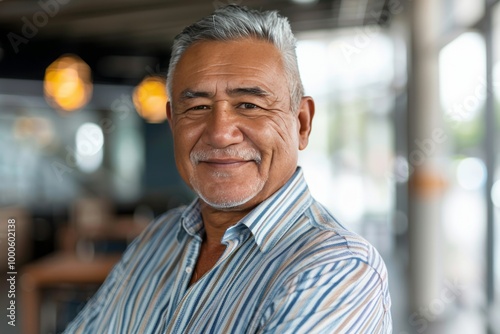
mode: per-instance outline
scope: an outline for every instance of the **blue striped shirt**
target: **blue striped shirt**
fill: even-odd
[[[64,333],[175,333],[367,333],[392,333],[392,326],[386,268],[378,252],[362,238],[342,227],[328,211],[311,197],[300,167],[293,177],[277,192],[258,206],[239,222],[227,230],[221,242],[226,245],[225,251],[214,267],[193,285],[189,284],[201,245],[204,228],[197,199],[189,206],[172,210],[159,217],[131,244],[99,290],[69,326]]]

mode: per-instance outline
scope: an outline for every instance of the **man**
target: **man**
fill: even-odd
[[[311,197],[297,161],[298,151],[307,147],[314,110],[313,100],[303,94],[295,53],[295,41],[287,20],[274,12],[259,12],[230,4],[188,27],[176,38],[173,48],[167,83],[170,99],[167,108],[168,120],[173,133],[176,164],[183,179],[200,196],[191,205],[172,210],[155,220],[140,237],[133,242],[98,292],[68,328],[67,333],[389,333],[392,327],[386,269],[380,256],[365,240],[343,228],[332,215]]]

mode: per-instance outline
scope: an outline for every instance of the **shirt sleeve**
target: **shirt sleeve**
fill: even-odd
[[[177,224],[179,214],[183,212],[184,207],[180,207],[176,209],[171,210],[160,216],[150,223],[142,233],[132,241],[123,254],[121,259],[114,267],[99,289],[67,327],[62,334],[92,334],[108,332],[118,333],[121,324],[117,324],[115,319],[117,313],[124,310],[116,303],[127,302],[121,293],[128,285],[131,278],[134,273],[131,263],[136,263],[139,261],[144,261],[143,254],[151,254],[147,252],[150,250],[149,245],[153,237],[158,235],[158,229],[166,229],[168,232],[171,225]]]
[[[382,278],[370,265],[358,259],[349,259],[310,270],[299,275],[284,286],[266,309],[259,333],[330,333],[381,334],[392,333],[392,323],[390,311],[390,299],[387,280]]]

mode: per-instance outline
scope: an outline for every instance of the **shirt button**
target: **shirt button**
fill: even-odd
[[[185,270],[185,271],[187,274],[191,274],[192,270],[192,268],[191,267],[187,267]]]

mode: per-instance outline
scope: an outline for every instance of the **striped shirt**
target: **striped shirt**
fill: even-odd
[[[189,284],[201,245],[204,228],[197,199],[189,206],[169,211],[154,221],[129,247],[96,294],[68,327],[64,333],[114,334],[121,333],[303,333],[392,333],[392,326],[386,268],[381,257],[373,247],[360,237],[342,227],[330,213],[310,195],[302,172],[299,167],[293,177],[277,192],[258,206],[239,222],[226,231],[221,242],[226,245],[225,251],[213,268],[193,285]]]

